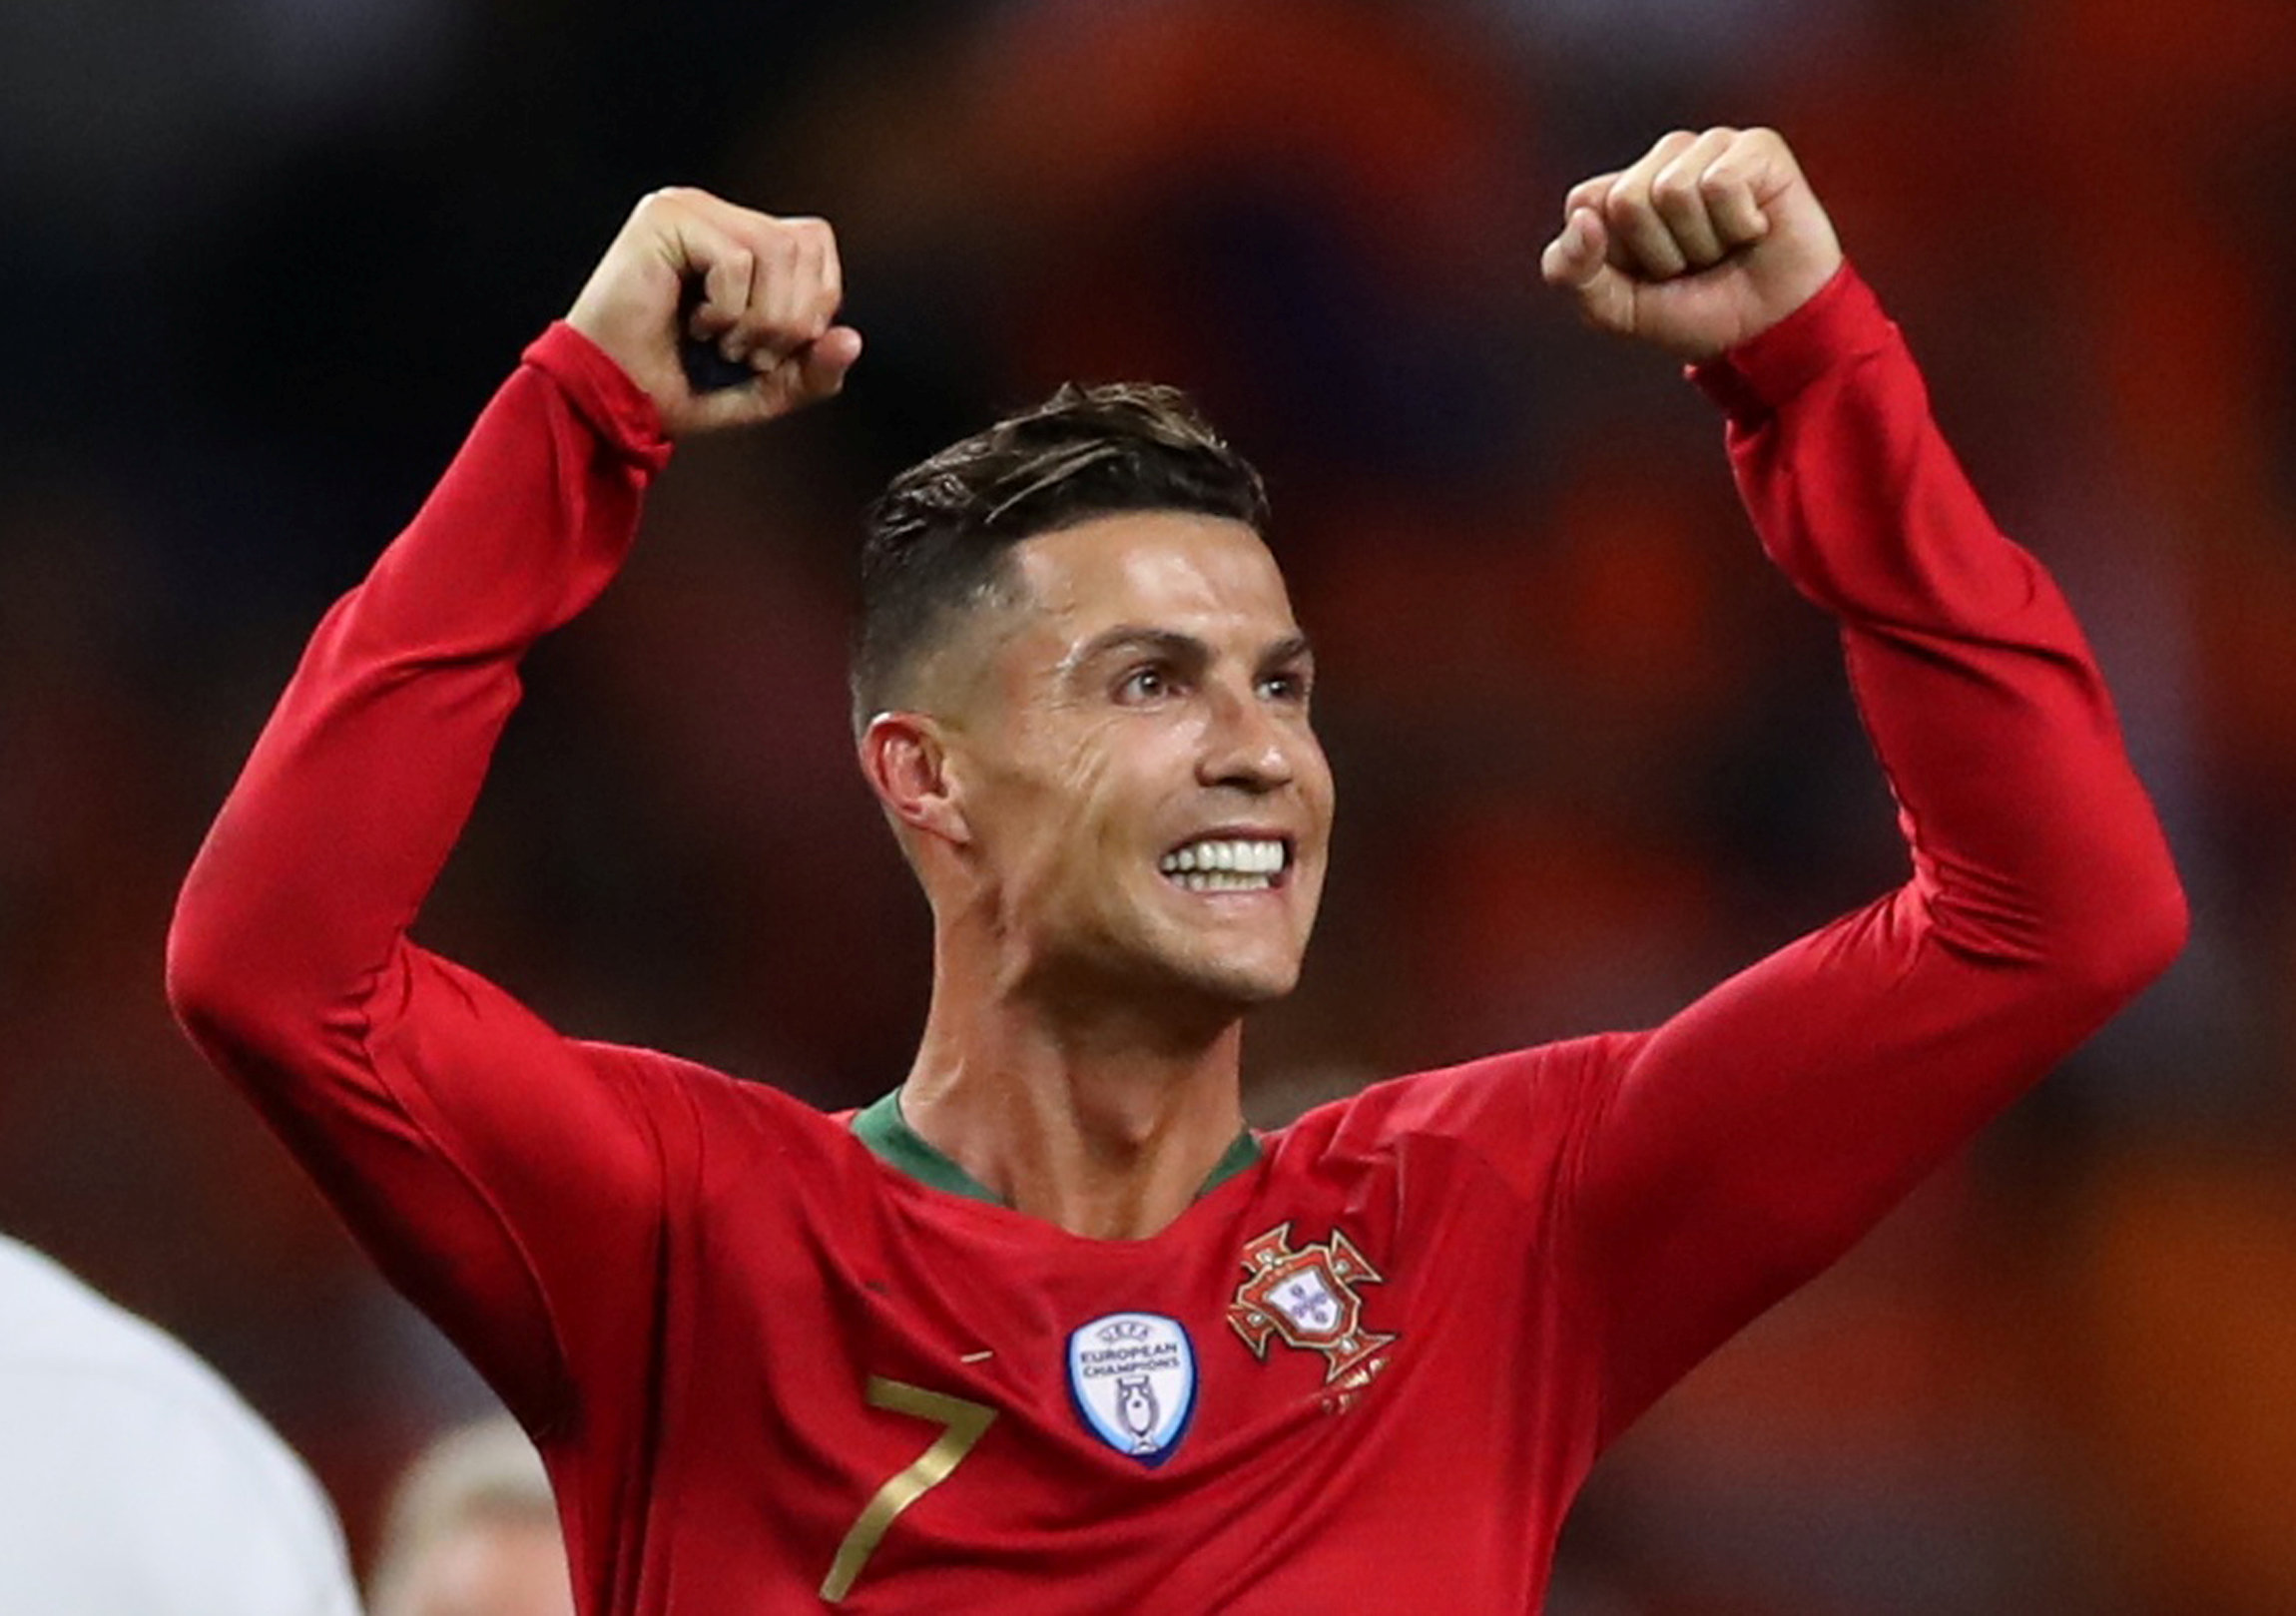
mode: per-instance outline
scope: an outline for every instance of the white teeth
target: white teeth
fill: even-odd
[[[1188,871],[1172,876],[1176,883],[1192,892],[1262,891],[1273,887],[1272,877],[1266,874],[1225,871]]]
[[[1199,891],[1265,889],[1273,884],[1272,877],[1283,870],[1287,861],[1285,844],[1281,840],[1256,838],[1207,838],[1190,843],[1164,856],[1158,867],[1188,890]]]

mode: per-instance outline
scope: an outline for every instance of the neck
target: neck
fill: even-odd
[[[1240,1089],[1241,1021],[1232,1014],[1177,1023],[1121,1001],[1048,1009],[1044,995],[967,990],[963,978],[936,971],[934,998],[919,1052],[901,1091],[902,1116],[912,1129],[1014,1209],[1093,1239],[1136,1239],[1155,1234],[1184,1211],[1243,1129]]]

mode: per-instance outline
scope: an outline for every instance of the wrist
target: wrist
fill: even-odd
[[[604,444],[618,456],[655,471],[669,459],[672,445],[654,399],[610,353],[571,319],[556,320],[524,350],[521,360],[548,375]]]
[[[1710,359],[1687,367],[1688,378],[1734,418],[1765,415],[1777,409],[1836,365],[1875,351],[1897,339],[1897,329],[1854,265],[1844,258],[1817,290],[1782,318]]]

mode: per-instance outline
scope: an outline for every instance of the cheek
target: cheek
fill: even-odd
[[[1055,775],[1054,800],[1047,809],[1055,818],[1054,835],[1078,860],[1096,869],[1135,851],[1140,785],[1136,777],[1139,749],[1111,722],[1072,739]]]
[[[1071,732],[1048,738],[1044,750],[1054,763],[1048,774],[1048,789],[1060,803],[1079,806],[1095,802],[1107,792],[1117,740],[1106,725],[1096,725],[1080,732]]]
[[[1112,738],[1099,729],[1049,728],[1029,736],[1013,758],[987,780],[981,808],[990,829],[984,839],[1005,880],[1023,894],[1076,884],[1099,868],[1121,839],[1122,771]]]
[[[989,857],[1009,887],[1019,894],[1085,887],[1116,901],[1123,866],[1154,861],[1154,822],[1176,784],[1190,779],[1190,738],[1185,725],[1144,722],[1137,715],[1060,710],[1046,715],[1008,745],[984,780],[980,803]]]
[[[1336,804],[1336,783],[1329,761],[1318,744],[1311,739],[1302,754],[1299,769],[1300,791],[1320,828],[1328,830],[1334,815]]]

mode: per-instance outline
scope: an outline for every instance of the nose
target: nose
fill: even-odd
[[[1198,767],[1199,782],[1207,786],[1225,786],[1259,795],[1281,789],[1294,781],[1297,770],[1293,749],[1300,743],[1291,726],[1274,713],[1254,689],[1236,690],[1222,686],[1208,692],[1210,712]]]

